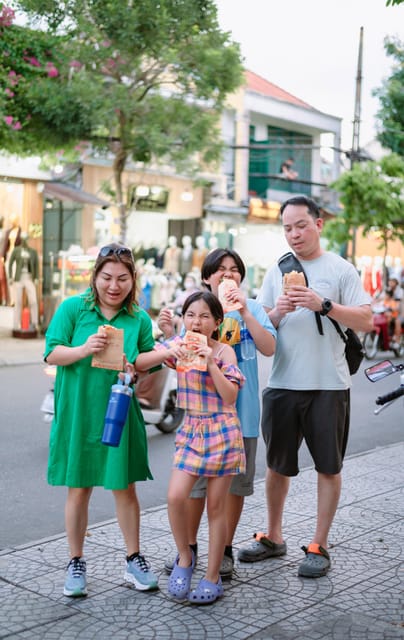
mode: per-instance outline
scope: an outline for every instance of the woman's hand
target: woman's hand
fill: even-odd
[[[90,335],[86,341],[83,346],[85,352],[85,356],[89,356],[101,352],[107,346],[108,340],[106,331],[103,330],[97,333]]]

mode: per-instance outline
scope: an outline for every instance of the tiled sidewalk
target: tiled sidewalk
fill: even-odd
[[[331,533],[332,569],[326,577],[314,580],[297,578],[297,568],[304,555],[299,546],[309,542],[313,530],[316,506],[316,473],[305,469],[292,483],[286,507],[285,530],[289,553],[284,557],[252,564],[237,564],[234,578],[225,584],[225,596],[214,605],[203,607],[175,603],[168,598],[166,588],[167,578],[162,569],[166,557],[174,553],[165,506],[144,512],[142,519],[142,549],[160,576],[160,590],[155,592],[139,592],[123,584],[124,553],[121,535],[115,520],[90,528],[86,542],[89,595],[83,599],[69,599],[62,595],[65,567],[68,557],[66,538],[62,536],[5,552],[0,555],[0,637],[36,640],[77,639],[214,640],[225,638],[240,640],[247,638],[271,640],[391,640],[404,637],[403,559],[404,551],[404,476],[403,472],[404,442],[347,459],[344,468],[343,494]],[[253,532],[266,529],[264,482],[258,481],[253,496],[247,499],[236,537],[237,547],[249,543]],[[199,538],[199,566],[194,579],[201,577],[207,554],[207,523],[204,517]]]

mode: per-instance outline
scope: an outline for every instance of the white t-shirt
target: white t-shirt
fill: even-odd
[[[295,390],[342,390],[350,387],[351,380],[344,352],[346,346],[328,317],[321,317],[324,335],[319,334],[314,312],[299,306],[295,311],[287,314],[281,321],[277,329],[277,343],[273,365],[268,385],[273,388],[279,388]],[[320,257],[313,260],[301,262],[308,279],[309,286],[319,295],[346,306],[358,306],[371,303],[370,297],[363,289],[359,275],[353,265],[336,254],[325,252]],[[282,292],[282,274],[277,263],[266,274],[256,301],[271,309],[275,307],[276,301]]]

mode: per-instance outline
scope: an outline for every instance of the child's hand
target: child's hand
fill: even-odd
[[[195,349],[195,353],[199,356],[205,359],[209,363],[214,362],[213,353],[213,351],[211,347],[210,347],[206,344],[202,344]]]
[[[174,322],[173,318],[174,318],[172,310],[168,308],[162,308],[159,313],[157,321],[158,327],[162,331],[166,338],[172,337],[175,333],[174,326]]]
[[[186,350],[183,341],[179,342],[177,342],[168,348],[166,350],[166,359],[173,358],[177,359],[181,359],[184,355]]]
[[[231,303],[238,303],[241,305],[241,309],[246,308],[247,304],[247,299],[244,293],[243,292],[240,288],[235,287],[226,292],[226,299]]]
[[[131,378],[129,384],[135,384],[137,381],[138,375],[135,369],[135,366],[127,360],[125,353],[123,358],[124,362],[124,371],[131,376]],[[118,376],[120,380],[125,380],[125,373],[120,371],[119,376]]]

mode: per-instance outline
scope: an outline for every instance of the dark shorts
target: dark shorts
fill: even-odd
[[[233,476],[229,492],[232,494],[239,496],[248,496],[253,494],[254,490],[254,480],[256,464],[257,438],[243,438],[246,461],[246,472]],[[194,485],[189,497],[196,498],[206,497],[206,493],[207,479],[203,477],[199,477]]]
[[[263,392],[263,401],[261,427],[266,447],[267,466],[280,474],[287,476],[294,476],[298,474],[298,451],[304,438],[313,459],[317,473],[338,474],[341,470],[348,438],[350,413],[350,390],[326,391],[322,390],[308,391],[300,391],[266,388]]]

